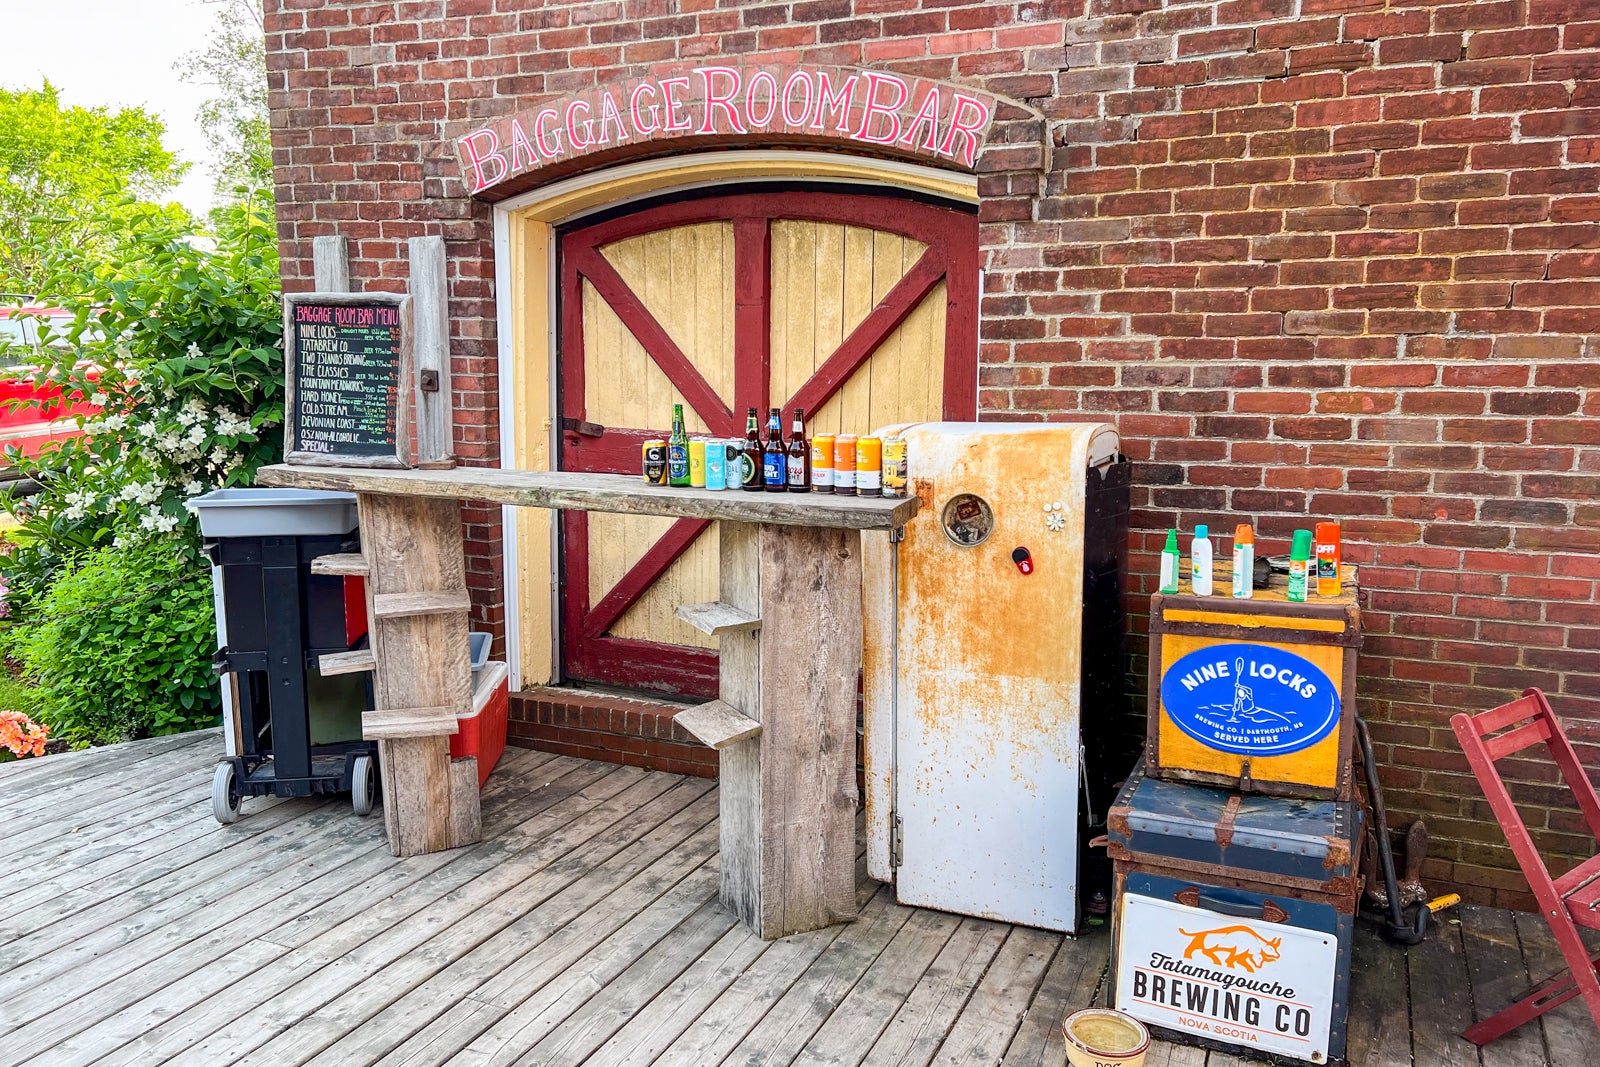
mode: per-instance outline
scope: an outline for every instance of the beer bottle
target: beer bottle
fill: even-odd
[[[767,430],[767,438],[762,451],[764,487],[767,492],[786,492],[786,455],[782,438],[780,408],[774,407],[770,409]]]
[[[763,474],[762,445],[760,438],[757,407],[748,407],[747,412],[747,421],[744,446],[740,454],[740,486],[745,491],[760,492],[765,490]]]
[[[798,406],[794,411],[794,418],[791,434],[786,450],[786,477],[788,491],[792,493],[808,493],[811,489],[810,445],[805,438],[803,412]]]
[[[668,442],[669,485],[675,487],[689,487],[690,481],[688,446],[688,437],[686,431],[682,404],[675,404],[673,408],[672,427]]]

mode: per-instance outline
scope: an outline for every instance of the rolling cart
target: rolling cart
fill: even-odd
[[[376,744],[362,739],[361,714],[373,706],[368,671],[323,671],[321,657],[360,651],[366,644],[365,590],[360,577],[313,573],[311,562],[322,556],[358,551],[354,494],[275,489],[223,489],[192,500],[213,568],[219,648],[212,663],[223,679],[226,756],[213,771],[212,814],[224,825],[237,820],[243,796],[299,797],[349,791],[356,815],[370,814],[378,790]]]

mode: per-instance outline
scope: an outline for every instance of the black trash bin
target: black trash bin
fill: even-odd
[[[191,500],[217,580],[219,649],[213,662],[220,675],[235,674],[234,706],[236,730],[227,756],[215,769],[212,797],[214,815],[222,823],[234,822],[243,796],[300,797],[333,792],[350,792],[356,814],[370,813],[377,790],[376,745],[361,738],[361,713],[373,706],[369,673],[323,675],[318,668],[320,657],[365,647],[366,611],[361,579],[312,573],[311,561],[325,555],[359,551],[354,494],[280,489],[223,489]]]

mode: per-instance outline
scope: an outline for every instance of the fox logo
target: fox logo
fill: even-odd
[[[1190,960],[1197,954],[1205,956],[1212,964],[1254,973],[1264,965],[1279,959],[1282,938],[1268,939],[1261,936],[1248,926],[1239,925],[1195,932],[1180,929],[1179,933],[1192,939],[1184,950],[1183,957]]]

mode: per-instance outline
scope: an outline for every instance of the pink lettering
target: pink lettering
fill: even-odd
[[[512,169],[519,170],[526,166],[531,167],[537,164],[539,157],[526,132],[517,118],[513,118],[511,125]]]
[[[565,126],[570,143],[575,150],[588,147],[592,142],[592,120],[588,116],[592,113],[589,105],[584,100],[574,100],[568,104],[565,113]],[[577,111],[581,108],[585,117],[581,123],[576,121]],[[579,124],[585,133],[581,139],[578,133]]]
[[[610,129],[614,125],[618,136],[617,141],[629,139],[629,135],[625,126],[616,101],[613,97],[611,91],[607,90],[601,99],[601,117],[599,121],[599,135],[595,143],[602,144],[610,143]]]
[[[817,75],[819,81],[817,97],[817,107],[810,125],[812,129],[823,129],[829,115],[837,115],[837,124],[835,130],[846,133],[850,103],[858,76],[853,75],[846,79],[839,88],[838,93],[834,95],[827,71],[819,71]]]
[[[949,129],[938,149],[939,153],[957,158],[954,147],[958,134],[963,140],[959,157],[967,167],[974,166],[976,152],[979,146],[979,136],[986,127],[990,118],[990,111],[978,100],[954,92]],[[963,115],[969,110],[973,113],[971,118],[963,121]]]
[[[674,89],[687,89],[690,84],[690,78],[667,78],[660,82],[663,97],[666,103],[666,115],[662,130],[666,132],[680,132],[690,129],[692,122],[687,114],[680,115],[680,110],[685,104],[674,95]]]
[[[866,87],[865,102],[855,134],[858,139],[871,143],[892,144],[901,136],[901,123],[898,112],[905,103],[909,94],[908,85],[896,76],[865,71],[861,76]],[[888,129],[885,135],[876,135],[868,132],[874,116],[882,116]],[[881,105],[877,100],[877,88],[881,84],[890,86],[893,101]]]
[[[792,127],[801,127],[805,125],[815,93],[815,88],[811,77],[808,72],[796,70],[787,80],[783,89],[783,117],[786,124]],[[797,82],[805,87],[804,98],[797,115],[793,107],[794,91]]]
[[[936,151],[937,132],[937,119],[941,103],[939,90],[935,87],[929,89],[919,110],[906,129],[904,136],[899,139],[902,144],[916,144],[916,136],[919,129],[926,124],[926,135],[918,147],[930,152]]]
[[[646,82],[640,84],[631,92],[629,105],[630,114],[635,131],[640,137],[644,137],[660,129],[659,106],[654,100],[647,107],[651,122],[648,126],[642,121],[640,104],[641,98],[647,90],[653,98],[658,98],[659,94],[653,84]]]
[[[539,150],[546,159],[555,159],[562,152],[562,139],[561,130],[558,124],[559,114],[553,109],[546,108],[538,112],[534,120],[534,140]],[[548,129],[546,123],[547,118],[550,124]]]
[[[458,139],[474,173],[473,192],[478,192],[502,180],[509,171],[509,163],[499,151],[500,145],[499,136],[493,129],[484,128]],[[480,151],[479,144],[480,139],[486,139],[487,147]],[[486,168],[492,165],[493,174],[486,174]]]
[[[745,97],[745,118],[751,128],[764,127],[770,122],[777,107],[778,89],[776,78],[768,71],[758,71],[751,77]],[[760,118],[756,118],[756,88],[763,83],[766,87],[765,111]]]
[[[747,132],[737,109],[732,102],[738,96],[742,79],[740,73],[733,68],[717,67],[703,67],[695,70],[702,80],[705,108],[701,125],[696,132],[700,134],[715,133],[714,115],[718,107],[724,112],[732,132],[741,133]],[[713,86],[718,76],[724,77],[730,84],[725,94],[719,94]]]

